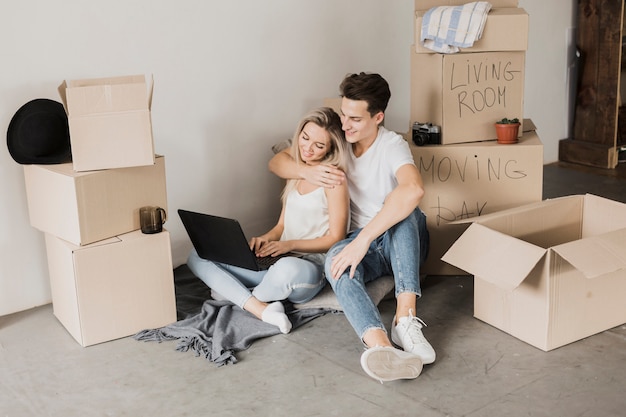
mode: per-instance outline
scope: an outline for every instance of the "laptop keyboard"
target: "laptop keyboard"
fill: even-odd
[[[299,256],[293,253],[285,253],[276,256],[272,256],[258,257],[256,259],[257,265],[261,268],[267,269],[268,268],[275,263],[281,258],[285,257],[294,256],[299,257]]]

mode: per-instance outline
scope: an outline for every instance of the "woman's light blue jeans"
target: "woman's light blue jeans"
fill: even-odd
[[[280,259],[267,270],[261,271],[254,271],[226,264],[211,261],[201,258],[193,248],[188,259],[188,268],[210,288],[236,305],[242,308],[247,301],[252,296],[263,302],[269,302],[281,300],[288,300],[294,303],[302,303],[311,300],[325,285],[323,266],[305,259],[294,257],[285,257]]]
[[[429,236],[426,224],[426,217],[418,207],[414,212],[405,219],[392,227],[372,242],[368,251],[363,259],[356,269],[354,277],[350,278],[348,268],[337,280],[333,279],[330,270],[333,256],[338,253],[358,235],[360,229],[350,232],[346,239],[335,244],[327,254],[325,265],[326,275],[347,318],[361,340],[366,332],[372,329],[379,329],[386,330],[377,307],[373,302],[366,291],[365,284],[385,275],[393,275],[395,283],[395,295],[406,292],[413,293],[421,298],[420,277],[420,265],[425,260],[429,247]]]

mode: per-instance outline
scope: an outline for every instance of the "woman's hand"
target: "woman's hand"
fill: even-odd
[[[260,250],[260,248],[268,242],[268,239],[262,236],[263,237],[252,237],[249,244],[251,250],[256,253]]]
[[[259,257],[272,256],[276,256],[290,252],[292,249],[292,244],[288,241],[266,241],[255,250],[255,254]]]

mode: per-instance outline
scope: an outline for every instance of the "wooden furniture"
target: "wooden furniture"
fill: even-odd
[[[620,78],[622,62],[622,35],[624,4],[623,0],[578,0],[578,26],[577,45],[582,54],[582,58],[576,102],[573,138],[562,139],[559,143],[559,160],[603,168],[616,168],[618,161],[619,146],[623,143],[617,127],[621,125],[626,131],[626,111],[622,111],[622,120],[620,120]]]

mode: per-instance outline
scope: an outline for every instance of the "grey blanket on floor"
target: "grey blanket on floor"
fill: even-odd
[[[235,353],[249,348],[255,340],[279,334],[278,327],[265,323],[227,301],[218,301],[211,298],[210,289],[190,271],[187,265],[181,265],[174,270],[174,280],[176,296],[177,322],[158,329],[149,329],[141,331],[134,336],[135,340],[160,342],[170,340],[178,340],[177,351],[186,352],[190,350],[198,356],[203,357],[219,366],[237,363]],[[341,307],[328,284],[320,294],[308,303],[294,305],[285,302],[285,310],[292,324],[292,331],[305,323],[325,314],[341,312]],[[376,305],[394,288],[394,277],[384,277],[368,283],[367,291]]]
[[[203,357],[219,366],[237,363],[235,352],[247,349],[255,340],[275,335],[281,333],[277,327],[263,322],[247,312],[227,301],[220,301],[209,299],[204,302],[199,313],[161,328],[144,330],[136,334],[134,338],[141,341],[157,341],[178,340],[177,351],[185,352],[191,350],[198,356]],[[292,325],[292,330],[315,318],[332,311],[327,309],[316,308],[303,310],[292,310],[287,313]]]

